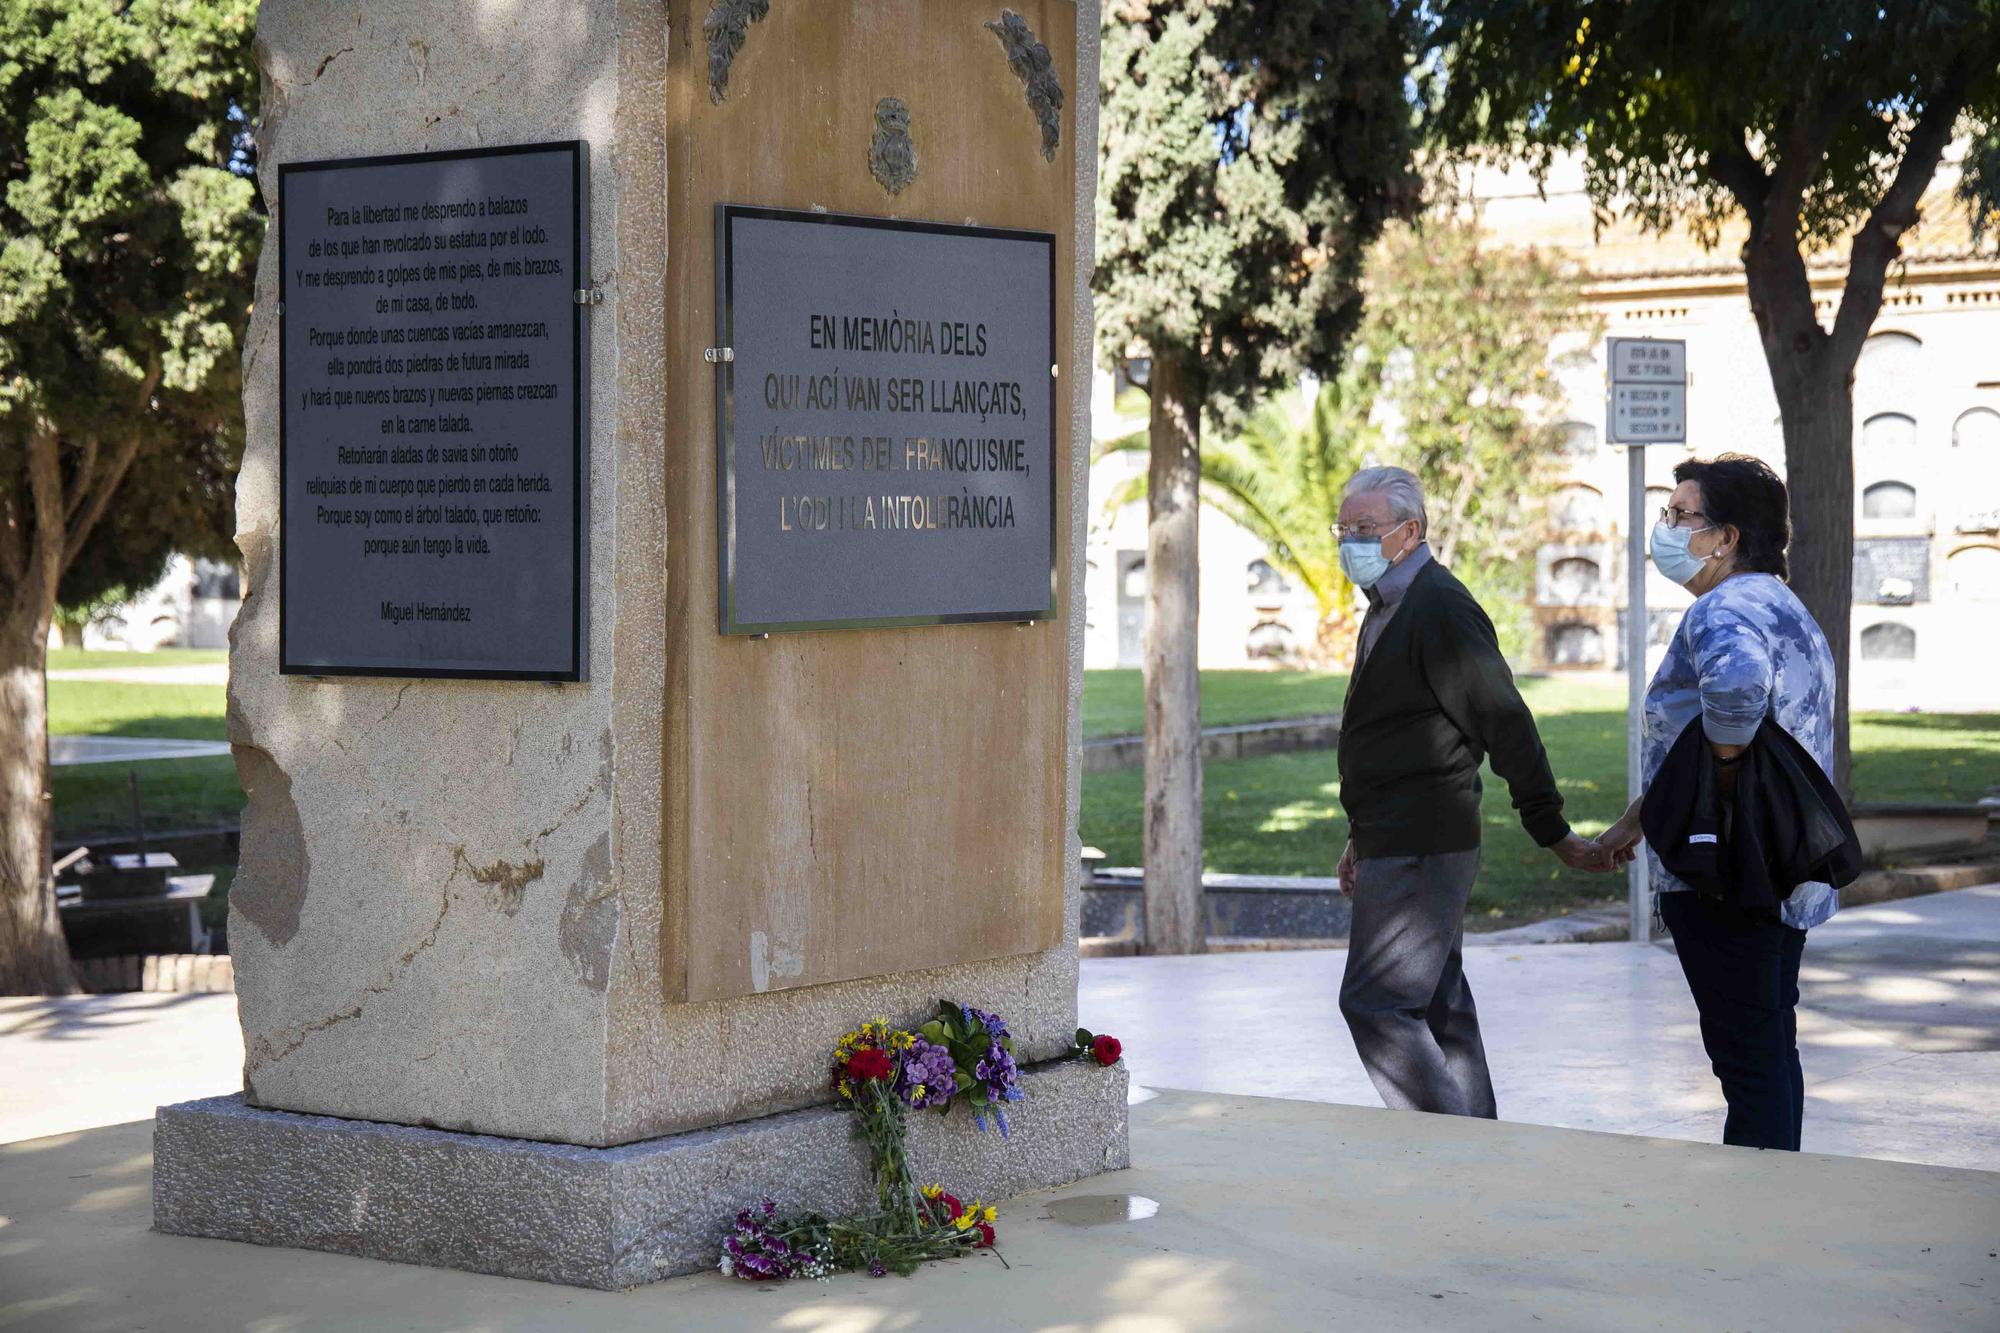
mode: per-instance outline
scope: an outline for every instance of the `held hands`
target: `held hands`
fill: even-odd
[[[1562,841],[1551,846],[1550,850],[1567,865],[1574,869],[1607,874],[1621,864],[1614,852],[1598,841],[1585,839],[1571,831]],[[1628,851],[1626,859],[1631,859]]]
[[[1636,814],[1638,807],[1637,803],[1596,841],[1613,857],[1613,866],[1623,866],[1635,859],[1637,846],[1643,835]]]

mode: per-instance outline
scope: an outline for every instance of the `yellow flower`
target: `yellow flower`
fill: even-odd
[[[843,1079],[838,1082],[837,1088],[838,1092],[841,1097],[851,1099],[852,1095],[851,1086],[847,1079]]]
[[[913,1106],[921,1106],[924,1100],[926,1090],[923,1084],[918,1084],[911,1091],[911,1101]]]
[[[972,1211],[968,1210],[961,1213],[958,1217],[954,1218],[952,1224],[955,1230],[962,1232],[968,1230],[974,1223],[976,1218]]]
[[[935,1200],[941,1197],[943,1193],[942,1184],[932,1184],[922,1188],[922,1194],[926,1199]]]
[[[893,1049],[900,1050],[909,1049],[913,1044],[915,1039],[913,1034],[907,1031],[899,1031],[891,1035],[890,1044]]]
[[[981,1213],[981,1220],[989,1224],[994,1223],[997,1219],[997,1208],[993,1206],[986,1206]]]

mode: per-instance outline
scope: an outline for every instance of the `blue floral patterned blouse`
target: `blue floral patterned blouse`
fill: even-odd
[[[1790,588],[1774,575],[1755,573],[1732,576],[1695,600],[1687,612],[1645,697],[1643,775],[1649,789],[1672,745],[1695,716],[1702,716],[1706,737],[1719,744],[1742,745],[1749,743],[1767,712],[1831,774],[1833,764],[1835,672],[1831,651],[1822,631]],[[1838,892],[1827,883],[1798,885],[1780,910],[1784,923],[1802,931],[1824,923],[1838,910]],[[1649,845],[1647,852],[1655,892],[1685,891],[1691,887],[1669,874]]]

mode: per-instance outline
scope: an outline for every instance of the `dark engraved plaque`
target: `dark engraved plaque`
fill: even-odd
[[[285,165],[280,168],[281,360],[281,670],[286,673],[578,680],[585,674],[585,308],[577,294],[588,289],[585,144],[565,142]]]
[[[1044,619],[1053,613],[1056,484],[1053,235],[724,205],[717,209],[720,628],[733,633]]]

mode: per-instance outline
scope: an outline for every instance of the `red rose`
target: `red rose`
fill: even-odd
[[[990,1225],[982,1222],[974,1225],[982,1237],[973,1248],[988,1248],[993,1246],[995,1242],[995,1229]]]
[[[1095,1038],[1091,1049],[1093,1056],[1101,1066],[1109,1066],[1114,1064],[1120,1059],[1122,1052],[1122,1045],[1115,1037],[1108,1035],[1100,1035]]]
[[[940,1197],[947,1208],[949,1213],[949,1219],[954,1220],[960,1216],[963,1210],[962,1201],[947,1192]]]
[[[892,1061],[887,1053],[876,1047],[860,1047],[853,1052],[846,1067],[848,1076],[855,1081],[885,1080],[892,1077],[894,1070]]]

